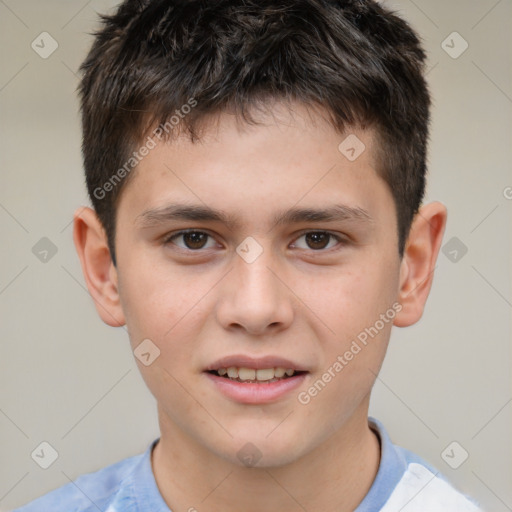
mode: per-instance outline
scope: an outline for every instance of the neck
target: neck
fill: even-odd
[[[166,423],[161,410],[159,414],[162,435],[152,454],[152,465],[157,485],[164,500],[173,512],[203,511],[216,512],[233,512],[241,510],[248,512],[286,510],[290,512],[309,510],[322,510],[326,512],[335,512],[353,511],[366,495],[376,476],[380,460],[380,445],[377,435],[368,427],[366,408],[363,414],[355,415],[336,432],[306,455],[284,466],[263,468],[246,468],[213,454],[173,424]]]

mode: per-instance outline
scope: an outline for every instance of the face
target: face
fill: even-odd
[[[162,439],[176,435],[196,448],[240,464],[240,449],[250,441],[262,454],[261,465],[274,466],[289,463],[309,453],[356,421],[366,424],[369,393],[384,356],[397,304],[400,268],[395,207],[388,187],[375,171],[372,131],[349,131],[342,136],[317,115],[309,116],[303,107],[295,106],[293,115],[283,106],[274,108],[273,116],[259,115],[260,125],[240,127],[231,115],[222,114],[198,143],[182,137],[168,144],[160,143],[142,160],[119,200],[116,232],[117,278],[120,299],[134,351],[145,339],[146,365],[136,360],[145,381],[158,402]],[[364,143],[365,149],[354,161],[349,147],[343,154],[338,147],[350,133]]]

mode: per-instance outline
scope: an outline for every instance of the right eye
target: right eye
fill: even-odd
[[[212,236],[202,231],[192,230],[178,232],[167,237],[164,242],[166,244],[171,243],[185,250],[197,251],[201,249],[206,249],[215,247],[216,243]],[[211,238],[211,241],[207,240]]]

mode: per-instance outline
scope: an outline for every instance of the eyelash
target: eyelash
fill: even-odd
[[[330,237],[327,246],[330,243],[332,238],[336,240],[338,245],[347,245],[347,239],[328,231],[316,230],[307,230],[300,233],[295,239],[293,243],[294,245],[301,238],[306,235],[315,233],[328,235]],[[195,233],[207,235],[209,238],[216,239],[209,232],[193,229],[188,230],[183,230],[165,237],[163,241],[164,245],[172,244],[177,245],[173,242],[175,239],[191,233]],[[335,248],[321,249],[298,249],[301,250],[308,250],[314,253],[318,253],[336,250],[340,248],[333,247]],[[185,247],[176,246],[180,249],[186,251],[199,253],[206,249],[202,248],[196,249]]]

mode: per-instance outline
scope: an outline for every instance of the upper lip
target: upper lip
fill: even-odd
[[[292,369],[296,371],[308,371],[304,366],[288,359],[277,356],[270,355],[262,357],[254,357],[246,355],[230,355],[219,359],[213,363],[206,367],[205,371],[213,371],[222,368],[236,367],[240,368],[261,369],[274,368],[279,367],[287,369]]]

